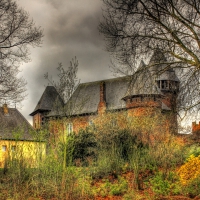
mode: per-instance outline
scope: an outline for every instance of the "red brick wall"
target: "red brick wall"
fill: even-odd
[[[199,124],[196,124],[196,122],[192,122],[192,131],[193,133],[197,131],[200,131],[200,121]]]
[[[100,101],[98,107],[98,113],[101,114],[105,112],[106,110],[106,91],[105,84],[106,83],[102,82],[100,84]]]
[[[41,112],[43,113],[38,113],[33,116],[33,127],[34,129],[38,129],[42,128],[42,125],[46,122],[44,121],[45,113],[46,112]]]
[[[176,106],[177,106],[176,102],[177,96],[175,94],[171,93],[166,93],[164,99],[163,97],[162,102],[166,105],[171,109],[174,111],[175,109],[176,111]]]
[[[33,128],[36,129],[40,129],[41,127],[41,120],[42,114],[40,113],[38,113],[34,115],[33,118]]]
[[[129,108],[144,107],[161,107],[161,105],[159,101],[155,101],[154,102],[153,97],[134,97],[136,98],[128,99],[126,101],[126,107]]]

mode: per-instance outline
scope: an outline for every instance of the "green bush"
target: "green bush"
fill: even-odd
[[[167,195],[172,194],[176,195],[180,193],[181,189],[180,185],[179,184],[178,177],[174,172],[170,172],[166,175],[165,173],[159,172],[155,174],[155,175],[151,180],[150,178],[150,183],[152,188],[156,195]]]
[[[118,179],[118,183],[112,184],[110,187],[110,194],[114,196],[120,195],[124,194],[127,190],[128,189],[128,185],[127,181],[123,178],[119,176]]]
[[[111,183],[108,179],[104,179],[102,184],[96,189],[96,193],[101,196],[103,197],[111,195],[112,196],[117,196],[122,195],[126,193],[128,189],[128,185],[127,181],[123,178],[124,177],[118,176],[116,182]]]
[[[118,149],[114,147],[111,147],[109,151],[102,149],[99,150],[97,160],[95,164],[95,167],[92,169],[91,174],[93,178],[102,178],[111,174],[112,175],[116,176],[122,171],[124,164],[123,158],[122,160],[118,151]]]
[[[185,156],[185,160],[187,160],[191,155],[195,155],[193,156],[198,157],[200,154],[200,146],[196,144],[192,145],[188,147],[187,147]]]
[[[89,163],[89,159],[87,158],[95,159],[96,157],[96,150],[97,144],[95,136],[93,132],[91,132],[88,128],[84,130],[81,130],[76,134],[69,136],[69,137],[67,141],[67,155],[70,155],[69,151],[71,154],[72,160],[75,165],[75,160],[80,160],[82,166],[83,165],[88,165]]]
[[[188,184],[187,185],[182,187],[183,194],[188,195],[192,198],[194,198],[196,196],[200,195],[200,177],[197,177],[197,178],[193,180]]]
[[[102,133],[100,132],[96,134],[96,136],[98,139],[98,148],[102,149],[110,150],[111,147],[115,147],[117,148],[120,155],[119,155],[123,160],[128,161],[129,157],[130,154],[135,146],[140,147],[144,146],[143,145],[142,142],[138,139],[137,134],[135,134],[129,130],[128,129],[125,129],[121,130],[116,130],[106,133]]]

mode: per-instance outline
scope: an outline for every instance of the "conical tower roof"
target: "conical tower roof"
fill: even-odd
[[[162,50],[158,48],[154,51],[154,52],[150,60],[149,65],[152,65],[161,63],[165,63],[167,60]]]
[[[59,101],[64,105],[62,98],[60,96],[54,86],[47,86],[40,99],[34,110],[30,115],[32,116],[38,112],[41,111],[50,111],[53,107],[55,101],[58,96]]]
[[[126,93],[124,98],[132,96],[145,95],[160,94],[160,92],[156,85],[155,80],[152,76],[150,71],[149,70],[148,66],[145,65],[143,61],[142,60],[136,72],[133,76],[132,80],[128,89],[127,93]]]
[[[166,80],[179,82],[179,80],[175,73],[175,72],[172,68],[168,66],[166,57],[161,49],[157,48],[154,52],[151,58],[148,67],[149,65],[149,69],[151,72],[152,76],[156,77],[153,79],[158,80]]]

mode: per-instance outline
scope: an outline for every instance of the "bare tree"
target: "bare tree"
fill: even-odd
[[[179,98],[179,102],[181,102],[181,109],[188,110],[193,108],[197,108],[200,103],[199,99],[200,93],[200,84],[199,82],[200,74],[200,1],[198,0],[103,0],[105,6],[103,12],[104,18],[99,27],[100,31],[105,37],[107,49],[120,64],[114,66],[117,71],[125,74],[130,73],[134,73],[137,67],[138,61],[142,59],[147,60],[154,50],[158,49],[162,49],[167,59],[161,64],[165,64],[166,68],[172,68],[176,70],[179,76],[181,83]],[[154,65],[158,65],[162,63],[154,63]],[[149,67],[153,67],[151,62]]]
[[[1,61],[0,63],[0,102],[2,103],[6,102],[10,104],[12,103],[16,103],[14,104],[21,102],[24,98],[26,94],[25,95],[26,88],[25,90],[26,82],[22,77],[17,77],[17,76],[19,72],[18,67],[12,66],[5,66]]]
[[[29,46],[35,47],[41,45],[41,38],[44,36],[40,27],[36,27],[32,20],[30,20],[28,13],[18,6],[14,0],[0,0],[0,52],[0,100],[4,99],[3,100],[19,102],[23,100],[25,88],[25,82],[22,78],[18,78],[17,75],[19,71],[18,68],[21,62],[25,62],[30,61],[29,52]]]
[[[44,75],[45,79],[47,79],[49,83],[53,85],[56,89],[57,91],[64,101],[66,103],[71,96],[79,82],[78,77],[77,79],[78,63],[79,65],[77,58],[76,60],[76,57],[70,61],[70,65],[69,67],[65,69],[62,65],[62,63],[59,63],[59,65],[57,68],[58,72],[58,76],[59,80],[58,81],[54,81],[51,76],[50,78],[47,71],[46,75],[45,73]]]

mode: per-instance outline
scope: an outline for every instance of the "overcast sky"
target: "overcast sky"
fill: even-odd
[[[31,49],[31,57],[32,61],[28,63],[24,63],[21,67],[22,71],[21,74],[27,81],[27,91],[28,95],[26,99],[22,102],[23,106],[19,111],[32,123],[32,119],[29,115],[34,109],[45,88],[48,83],[44,78],[44,74],[47,72],[53,76],[57,74],[56,69],[59,62],[63,62],[63,66],[69,66],[70,60],[76,56],[79,62],[79,67],[78,76],[81,82],[86,82],[110,78],[112,75],[109,68],[110,62],[109,54],[105,50],[105,44],[103,38],[98,31],[98,26],[100,19],[102,16],[102,0],[16,0],[19,6],[26,10],[37,26],[41,26],[44,31],[43,45],[39,48]]]

